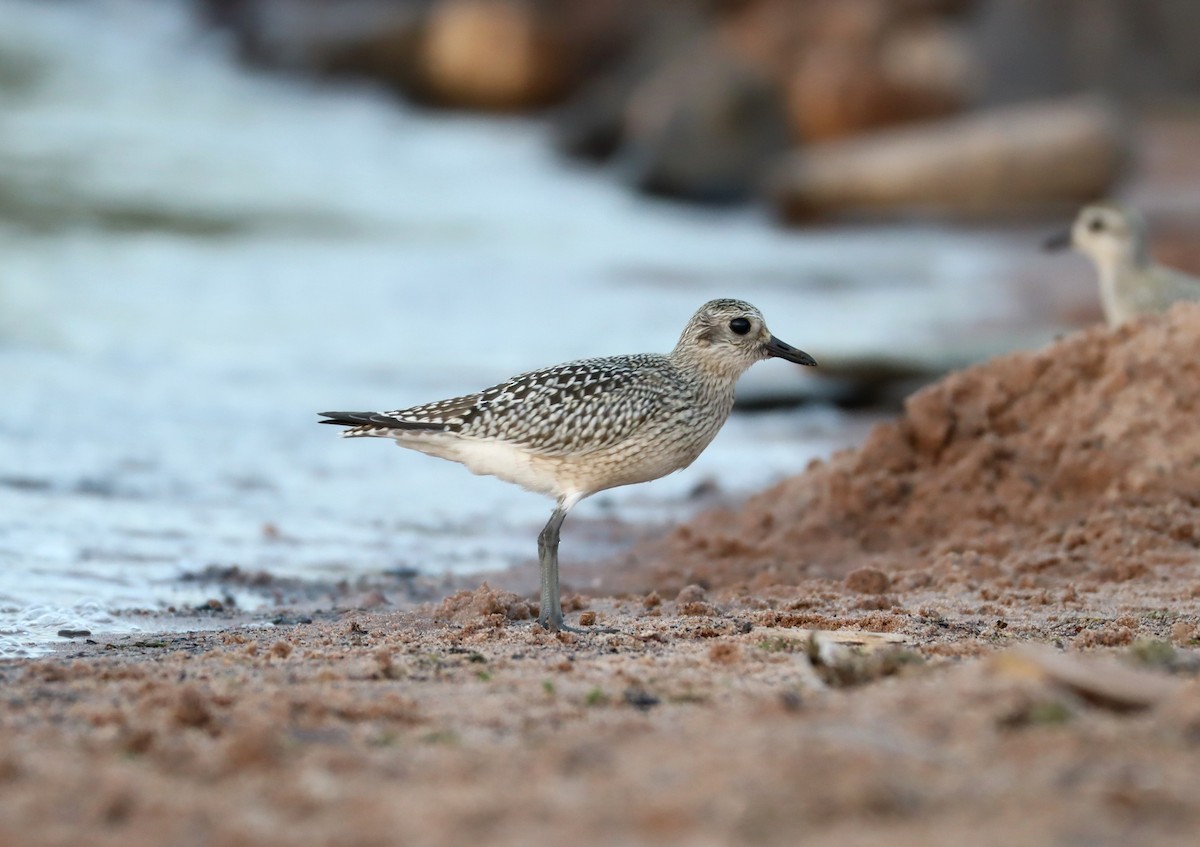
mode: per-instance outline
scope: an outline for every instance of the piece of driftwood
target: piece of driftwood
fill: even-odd
[[[1132,667],[1108,657],[1084,657],[1074,654],[1062,653],[1045,647],[1023,646],[1000,654],[991,660],[992,671],[1007,678],[1034,680],[1063,689],[1093,705],[1119,712],[1134,711],[1151,708],[1165,701],[1180,688],[1180,683],[1164,674]]]
[[[840,215],[884,216],[909,212],[954,218],[1056,212],[1105,196],[1111,191],[1129,157],[1130,137],[1118,110],[1101,98],[1086,97],[993,109],[958,118],[809,147],[788,156],[769,177],[766,188],[771,202],[785,220],[799,222]]]

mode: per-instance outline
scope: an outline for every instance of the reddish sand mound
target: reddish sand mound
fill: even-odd
[[[634,580],[663,589],[695,582],[711,587],[842,579],[875,592],[965,582],[1024,588],[1152,579],[1156,568],[1196,563],[1200,531],[1200,433],[1196,409],[1200,394],[1200,305],[1179,305],[1169,313],[1115,331],[1101,327],[1077,333],[1041,351],[1010,355],[952,375],[911,397],[900,420],[878,426],[861,448],[843,453],[753,498],[742,509],[705,515],[661,541],[633,551]]]

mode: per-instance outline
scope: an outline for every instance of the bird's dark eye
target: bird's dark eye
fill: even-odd
[[[1094,232],[1099,232],[1105,230],[1103,219],[1097,217],[1091,219],[1088,224],[1089,231]]]
[[[751,330],[751,323],[748,319],[741,317],[730,320],[729,328],[737,335],[745,335]]]

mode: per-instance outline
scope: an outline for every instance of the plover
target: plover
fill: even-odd
[[[323,412],[321,423],[346,426],[343,437],[391,437],[401,446],[460,463],[476,474],[491,475],[554,498],[556,505],[538,540],[541,580],[540,625],[549,630],[582,631],[564,624],[559,588],[558,551],[561,525],[570,510],[584,498],[606,489],[653,480],[689,466],[713,439],[731,412],[738,377],[754,363],[773,356],[810,367],[817,364],[812,357],[772,336],[757,308],[740,300],[720,299],[707,302],[690,318],[673,352],[586,359],[521,374],[477,393],[390,412]]]
[[[1102,304],[1109,325],[1116,326],[1139,315],[1163,311],[1180,300],[1200,300],[1200,279],[1171,268],[1155,264],[1150,256],[1145,221],[1137,211],[1106,203],[1086,206],[1079,213],[1071,229],[1047,240],[1045,247],[1052,250],[1073,247],[1088,256],[1097,267]]]

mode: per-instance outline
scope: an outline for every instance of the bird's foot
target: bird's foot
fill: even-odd
[[[537,621],[538,625],[550,632],[558,632],[560,631],[583,635],[592,634],[615,634],[620,631],[616,629],[604,627],[595,627],[579,628],[567,624],[560,618],[557,620],[539,617]]]

